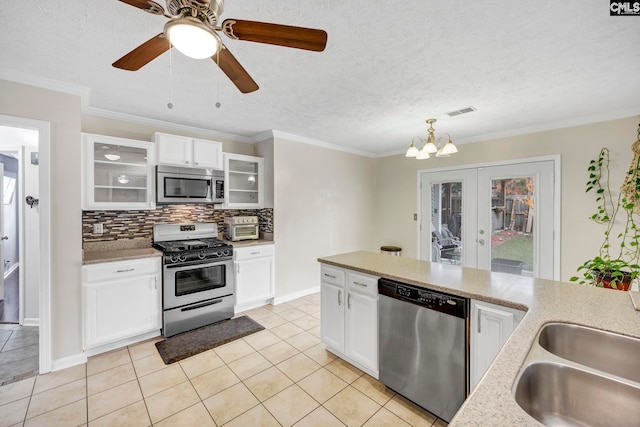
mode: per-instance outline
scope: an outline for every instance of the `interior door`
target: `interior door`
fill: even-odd
[[[554,161],[543,161],[482,168],[478,169],[478,228],[477,232],[478,252],[478,268],[548,279],[554,279]]]

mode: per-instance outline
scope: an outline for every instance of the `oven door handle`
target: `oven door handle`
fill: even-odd
[[[194,266],[197,266],[199,268],[203,268],[215,266],[225,264],[232,262],[231,258],[228,260],[204,263],[196,261],[187,264],[169,265],[163,266],[168,270],[177,270],[175,271],[193,269]]]
[[[208,301],[200,304],[194,305],[187,307],[181,308],[182,313],[183,312],[201,308],[212,305],[222,302],[222,299],[215,299],[217,300]]]

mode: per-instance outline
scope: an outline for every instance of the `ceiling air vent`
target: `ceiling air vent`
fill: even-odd
[[[476,109],[476,108],[472,106],[470,106],[464,108],[446,113],[448,116],[453,117],[463,114],[469,113],[477,110]]]

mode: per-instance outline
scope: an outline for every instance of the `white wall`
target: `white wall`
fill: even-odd
[[[597,156],[601,147],[610,147],[612,164],[612,182],[621,184],[632,159],[631,145],[636,140],[640,115],[629,118],[487,141],[459,146],[459,153],[449,158],[434,158],[426,160],[408,159],[401,155],[376,159],[377,181],[377,243],[393,243],[403,248],[403,256],[417,257],[417,243],[416,224],[413,220],[413,215],[417,210],[417,170],[450,167],[557,154],[561,155],[562,166],[561,235],[561,279],[566,281],[575,274],[575,270],[583,261],[596,255],[602,241],[604,229],[587,218],[596,211],[593,194],[585,194],[588,162]]]
[[[276,297],[282,297],[318,287],[320,278],[318,257],[357,250],[374,250],[375,206],[375,172],[373,159],[289,140],[276,136],[273,141],[274,163],[274,233],[276,244]]]

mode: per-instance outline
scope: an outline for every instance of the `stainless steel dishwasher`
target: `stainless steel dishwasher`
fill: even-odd
[[[378,283],[379,295],[379,380],[389,388],[412,401],[445,421],[449,422],[460,407],[468,394],[468,341],[469,300],[463,298],[381,278]]]

